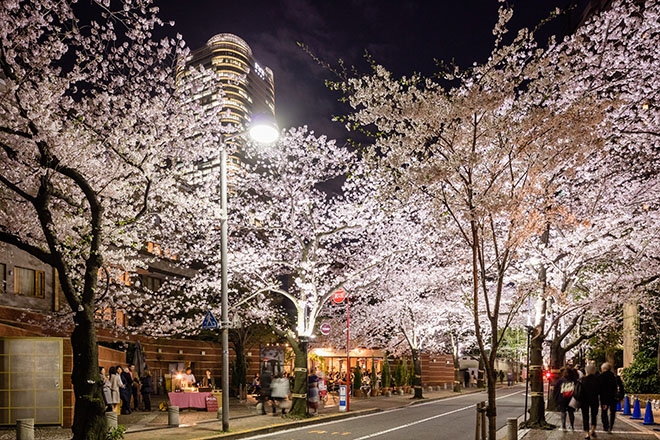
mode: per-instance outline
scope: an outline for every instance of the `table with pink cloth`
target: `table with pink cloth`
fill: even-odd
[[[168,395],[169,396],[170,406],[176,406],[180,408],[178,409],[191,408],[206,409],[206,398],[214,395],[210,392],[192,392],[188,393],[184,392],[169,392]]]

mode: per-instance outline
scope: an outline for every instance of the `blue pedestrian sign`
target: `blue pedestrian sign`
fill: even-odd
[[[202,325],[202,329],[214,329],[218,328],[218,323],[216,319],[211,312],[212,311],[208,311],[203,321]]]

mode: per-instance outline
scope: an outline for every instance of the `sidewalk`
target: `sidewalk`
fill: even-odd
[[[612,434],[602,430],[602,426],[599,412],[597,419],[597,427],[595,440],[651,439],[660,438],[660,431],[655,431],[653,425],[644,425],[640,420],[631,420],[629,416],[624,416],[619,412],[617,413]],[[567,431],[561,430],[561,416],[559,412],[554,412],[546,411],[545,415],[546,421],[550,424],[555,425],[556,429],[550,430],[530,429],[522,429],[518,431],[518,439],[531,440],[577,440],[584,439],[584,433],[582,425],[582,418],[580,410],[575,412],[575,430],[571,431],[569,426]],[[506,431],[502,437],[498,431],[498,439],[506,439]],[[523,422],[522,416],[518,421],[519,426]]]

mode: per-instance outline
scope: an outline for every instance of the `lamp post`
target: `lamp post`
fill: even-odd
[[[274,142],[279,135],[277,128],[274,123],[254,123],[248,131],[221,137],[220,178],[221,206],[220,220],[221,224],[221,325],[222,331],[221,335],[222,353],[222,428],[223,432],[229,432],[229,350],[228,333],[230,324],[228,317],[228,264],[227,260],[228,244],[227,222],[228,218],[227,201],[227,143],[230,139],[248,134],[255,142],[266,144]]]

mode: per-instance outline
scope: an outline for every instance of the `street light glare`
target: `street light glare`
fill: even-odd
[[[249,128],[249,135],[252,140],[258,143],[265,144],[271,144],[275,142],[279,137],[279,132],[277,128],[274,124],[266,124],[263,123],[259,124],[255,124]]]

